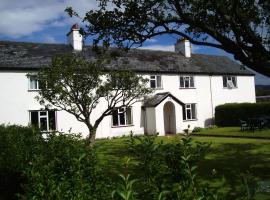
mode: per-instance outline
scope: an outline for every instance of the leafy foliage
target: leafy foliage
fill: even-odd
[[[135,103],[143,97],[151,92],[151,89],[146,86],[148,80],[130,71],[105,71],[104,66],[107,61],[103,59],[88,61],[76,55],[64,55],[53,58],[51,66],[43,70],[37,75],[41,83],[39,95],[37,99],[40,103],[46,107],[52,107],[62,110],[64,110],[76,117],[78,121],[83,122],[88,127],[89,133],[89,143],[94,142],[96,134],[96,130],[103,119],[112,114],[113,110],[117,108],[128,107]],[[92,112],[98,107],[102,110],[94,122]],[[106,101],[105,106],[102,107],[98,104],[102,101]]]
[[[222,49],[234,55],[235,59],[239,60],[244,64],[258,72],[270,76],[270,36],[270,24],[269,5],[268,1],[240,0],[221,0],[217,1],[201,0],[156,0],[152,1],[144,0],[136,1],[124,0],[97,0],[100,9],[88,11],[82,19],[87,23],[86,27],[82,31],[85,36],[94,36],[94,44],[98,44],[101,40],[105,46],[109,46],[112,42],[120,47],[140,46],[146,40],[159,35],[170,34],[189,39],[193,44],[214,47]],[[65,11],[71,16],[79,16],[70,6]]]
[[[239,119],[243,120],[247,120],[249,118],[255,117],[268,116],[270,112],[270,103],[234,103],[230,104],[226,104],[218,106],[215,109],[215,122],[217,126],[238,126],[239,124]]]
[[[132,189],[137,193],[138,199],[206,199],[217,199],[216,195],[205,185],[201,184],[197,177],[197,169],[196,162],[202,158],[209,146],[209,144],[197,143],[193,143],[190,137],[184,138],[175,143],[165,144],[161,142],[160,143],[156,142],[156,136],[133,137],[132,135],[128,142],[129,146],[129,150],[133,156],[137,166],[135,167],[140,175],[137,181],[137,186]]]
[[[21,184],[26,181],[25,177],[24,177],[22,172],[33,158],[34,155],[42,138],[40,132],[36,130],[29,127],[25,127],[12,125],[10,126],[0,125],[0,181],[1,185],[0,190],[0,194],[3,194],[5,198],[10,199],[15,199],[15,193],[22,192]]]
[[[36,151],[33,159],[23,171],[28,181],[24,186],[25,194],[20,196],[23,199],[68,199],[80,200],[87,199],[107,199],[110,194],[110,180],[98,165],[96,156],[93,148],[85,144],[81,137],[73,134],[64,135],[60,134],[49,134],[44,142],[39,147]]]

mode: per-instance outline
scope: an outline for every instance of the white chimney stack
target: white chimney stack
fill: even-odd
[[[77,51],[81,51],[82,50],[83,42],[83,38],[81,34],[79,32],[79,25],[77,23],[72,26],[70,31],[67,35],[68,43],[69,44],[73,47],[73,49]]]
[[[191,45],[189,40],[185,39],[181,39],[177,40],[177,41],[175,45],[175,52],[182,53],[184,56],[189,58],[190,56],[191,58]]]

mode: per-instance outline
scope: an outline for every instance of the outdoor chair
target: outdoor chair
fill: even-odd
[[[241,129],[241,131],[244,131],[249,129],[249,126],[247,122],[243,120],[239,120]]]

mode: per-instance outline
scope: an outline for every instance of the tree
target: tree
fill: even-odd
[[[140,46],[146,40],[159,35],[167,34],[171,34],[189,39],[194,44],[207,46],[222,49],[229,53],[233,54],[235,59],[240,61],[245,65],[254,70],[270,77],[270,3],[265,0],[151,0],[96,0],[100,3],[98,10],[91,10],[83,17],[83,21],[88,23],[82,31],[86,37],[90,35],[94,37],[94,43],[97,44],[102,41],[107,45],[114,43],[120,47]],[[66,10],[70,16],[78,16],[78,14],[69,7]]]
[[[77,120],[84,123],[87,127],[89,131],[88,141],[93,144],[98,126],[105,117],[111,115],[114,109],[125,107],[128,107],[137,102],[145,95],[149,94],[152,90],[146,85],[148,80],[130,71],[106,71],[104,67],[107,62],[103,59],[88,61],[76,55],[61,55],[53,58],[51,65],[47,68],[39,72],[37,76],[38,80],[44,84],[40,84],[41,89],[37,98],[41,105],[45,105],[45,107],[54,107],[58,109],[66,111],[75,116]],[[99,116],[93,116],[93,111],[101,101],[106,102],[106,105]]]

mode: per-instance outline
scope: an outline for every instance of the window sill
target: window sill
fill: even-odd
[[[117,128],[130,127],[135,126],[132,124],[128,125],[123,125],[115,126],[111,126],[111,128]]]
[[[190,119],[186,120],[183,120],[183,122],[196,121],[198,121],[198,119]]]
[[[196,89],[196,87],[179,87],[179,89]]]
[[[223,87],[223,89],[238,89],[238,87],[230,87],[232,88],[227,87]]]
[[[157,90],[163,90],[163,88],[152,88],[150,89]]]
[[[36,92],[40,91],[40,89],[28,89],[28,92]]]

